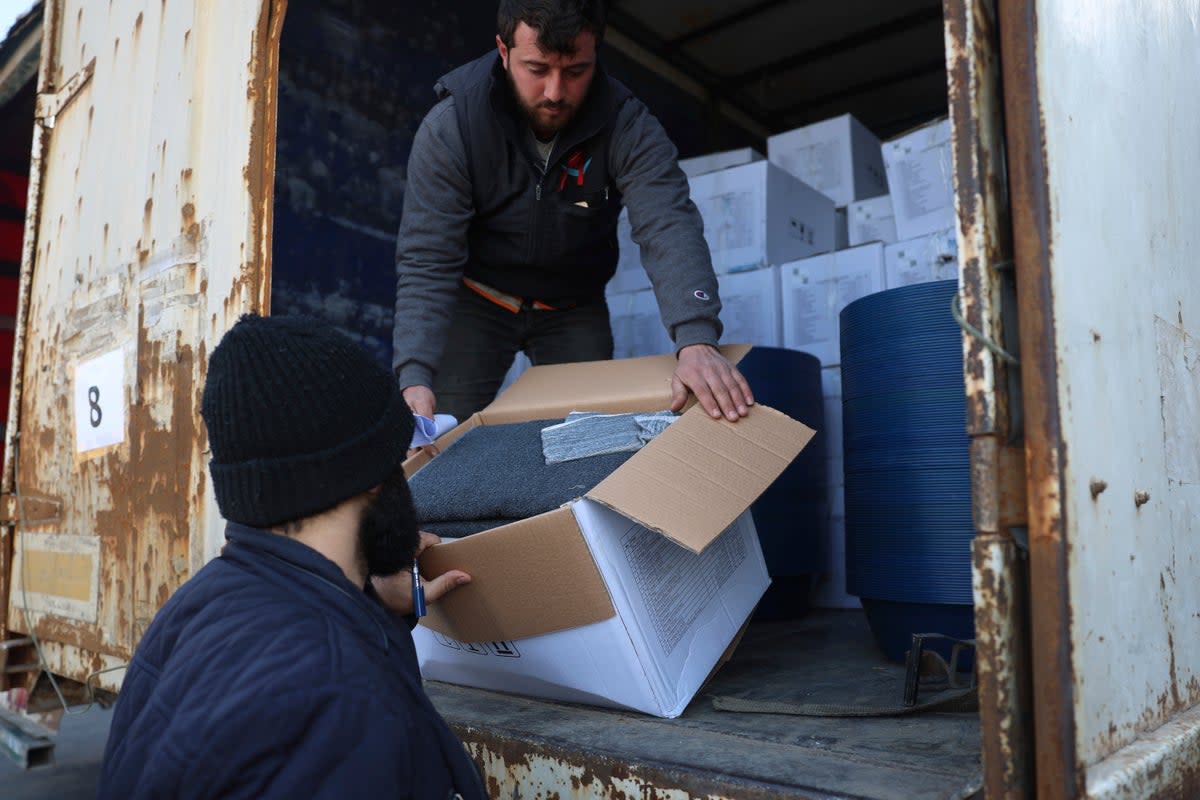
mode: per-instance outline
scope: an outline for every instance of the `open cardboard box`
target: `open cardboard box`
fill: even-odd
[[[433,605],[413,633],[423,674],[428,679],[561,700],[637,710],[663,717],[679,716],[724,654],[770,583],[749,507],[811,439],[815,431],[767,406],[756,406],[738,423],[712,419],[695,406],[583,497],[556,510],[429,549],[422,557],[422,572],[429,577],[460,567],[474,578]],[[674,356],[653,357],[530,368],[506,393],[437,442],[443,448],[472,427],[560,417],[576,409],[609,412],[657,411],[670,407]],[[740,360],[750,347],[742,345],[721,348],[731,360]],[[430,460],[421,453],[405,463],[410,475]]]

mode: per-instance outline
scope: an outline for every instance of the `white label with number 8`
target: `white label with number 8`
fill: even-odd
[[[123,349],[118,349],[77,365],[75,373],[74,402],[76,449],[80,453],[121,443],[125,437],[125,357]]]

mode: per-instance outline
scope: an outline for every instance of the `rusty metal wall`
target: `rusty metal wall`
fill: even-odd
[[[171,2],[50,0],[39,106],[41,147],[39,214],[22,286],[24,341],[17,447],[10,449],[8,471],[23,496],[56,502],[58,513],[20,514],[6,627],[23,632],[32,621],[52,671],[77,679],[127,660],[150,619],[170,594],[217,549],[221,528],[206,480],[205,438],[198,411],[208,350],[240,313],[267,306],[275,64],[282,2]],[[123,672],[99,675],[98,685],[116,689]]]
[[[1039,797],[1192,797],[1198,782],[1195,708],[1200,698],[1200,561],[1194,544],[1200,528],[1200,371],[1197,355],[1200,309],[1196,254],[1200,241],[1200,148],[1200,1],[1114,0],[1082,4],[1061,0],[1001,1],[1006,93],[1014,194],[1014,227],[1021,308],[1022,372],[1028,428],[1032,613]]]
[[[1020,798],[1032,795],[1032,719],[1029,708],[1029,661],[1023,556],[1012,532],[1026,523],[1025,479],[1021,439],[1020,394],[1012,357],[1016,299],[1013,291],[1012,250],[996,6],[995,0],[946,0],[944,8],[960,269],[961,311],[964,323],[964,369],[971,450],[974,522],[977,534],[974,546],[973,576],[980,699],[981,738],[987,798]]]

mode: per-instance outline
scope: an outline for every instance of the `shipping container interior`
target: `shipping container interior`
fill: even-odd
[[[271,312],[315,314],[331,320],[368,346],[381,362],[390,366],[395,236],[401,217],[407,155],[418,124],[434,101],[433,84],[442,73],[495,47],[493,6],[470,0],[421,0],[400,5],[356,0],[290,0],[281,38]],[[609,28],[601,58],[606,69],[634,90],[662,123],[684,159],[747,146],[766,155],[769,136],[849,113],[883,142],[947,114],[946,63],[941,0],[847,0],[837,4],[797,0],[678,0],[650,3],[616,0],[609,3]],[[813,548],[813,567],[776,576],[788,592],[767,598],[775,605],[758,616],[734,658],[675,724],[716,737],[707,756],[660,743],[651,752],[629,755],[708,774],[719,750],[734,760],[723,773],[758,785],[864,797],[968,797],[979,784],[979,735],[976,714],[942,713],[857,719],[719,713],[711,710],[711,696],[749,684],[767,685],[779,701],[887,706],[899,703],[904,671],[895,652],[884,653],[870,631],[857,597],[847,593],[840,544],[829,541],[838,517],[827,501],[816,531],[787,531]],[[560,715],[553,705],[435,686],[433,691],[459,730],[481,725],[493,737],[513,739]],[[573,724],[560,725],[558,746],[601,760],[623,755],[622,738],[603,734],[604,726],[645,725],[637,737],[649,736],[665,722],[578,709],[600,732],[572,740]],[[961,639],[971,637],[968,565],[968,591],[945,626]],[[779,758],[736,757],[745,744],[785,746]],[[828,474],[821,491],[847,504],[839,474]],[[969,520],[953,559],[969,562]],[[840,414],[838,394],[825,391],[825,408]],[[896,583],[934,580],[921,574],[899,574]],[[472,711],[485,703],[492,710],[486,718]],[[840,381],[827,367],[821,382]],[[836,425],[825,436],[841,437]]]

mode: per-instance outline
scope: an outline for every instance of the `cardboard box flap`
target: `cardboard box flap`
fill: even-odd
[[[461,569],[472,576],[472,582],[457,588],[429,606],[429,613],[420,624],[461,642],[512,641],[606,620],[616,614],[611,599],[570,508],[562,508],[533,518],[430,548],[421,557],[422,574],[431,579],[451,569]]]
[[[698,553],[731,524],[738,515],[753,503],[809,442],[816,431],[769,407],[755,404],[748,416],[735,423],[710,418],[701,407],[695,406],[585,496],[624,515]]]
[[[677,362],[673,354],[637,358],[531,367],[479,414],[487,425],[535,419],[560,418],[575,410],[593,410],[613,413],[669,409],[671,402],[670,380]],[[719,349],[731,362],[736,363],[752,348],[748,345],[724,345]]]

